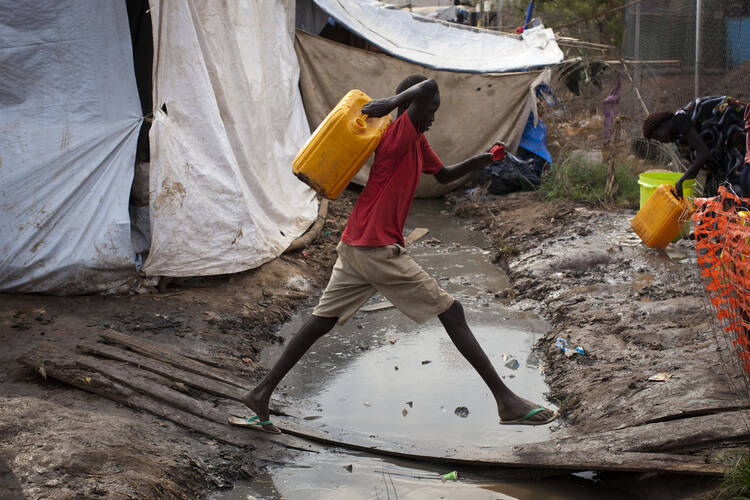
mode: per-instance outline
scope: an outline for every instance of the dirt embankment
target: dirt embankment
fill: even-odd
[[[564,436],[639,425],[651,421],[678,419],[693,412],[715,412],[740,404],[724,372],[728,353],[718,350],[712,312],[706,304],[691,242],[685,239],[663,251],[646,248],[628,226],[635,211],[617,209],[607,210],[569,203],[546,202],[536,193],[517,193],[503,197],[486,199],[477,203],[454,197],[456,214],[470,219],[474,228],[489,235],[497,262],[508,270],[512,285],[501,298],[519,309],[535,311],[549,320],[554,327],[537,345],[546,361],[545,378],[551,389],[551,399],[557,402],[568,425],[560,429]],[[674,448],[703,453],[720,443],[676,443]],[[581,346],[587,354],[566,357],[555,342],[563,336],[570,347]],[[662,372],[672,376],[665,382],[649,382],[649,376]]]
[[[279,340],[271,332],[324,284],[335,259],[335,248],[356,195],[347,193],[330,205],[328,216],[318,241],[302,251],[285,255],[255,270],[228,276],[174,280],[165,294],[153,293],[144,295],[57,297],[38,295],[0,294],[0,421],[0,489],[20,498],[91,498],[99,496],[118,498],[195,498],[207,489],[230,486],[234,479],[254,475],[258,463],[249,452],[194,433],[146,413],[140,413],[103,398],[58,383],[17,364],[15,360],[45,339],[72,351],[78,343],[96,339],[104,330],[113,329],[171,346],[254,381],[263,374],[256,364],[263,346]]]

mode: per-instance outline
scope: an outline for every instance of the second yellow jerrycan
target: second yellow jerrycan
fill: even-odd
[[[680,230],[680,222],[688,217],[691,211],[691,204],[684,198],[678,199],[674,193],[671,185],[663,184],[656,189],[636,215],[630,222],[631,226],[646,245],[653,248],[663,249],[677,236]]]
[[[356,89],[348,92],[321,123],[304,146],[298,153],[292,164],[293,173],[301,180],[309,185],[320,195],[330,199],[337,197],[376,149],[383,133],[391,122],[390,114],[380,118],[369,118],[361,113],[362,106],[371,100],[366,94]]]

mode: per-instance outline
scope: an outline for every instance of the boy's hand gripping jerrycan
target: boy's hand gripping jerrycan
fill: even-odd
[[[380,118],[369,118],[361,113],[362,106],[371,100],[367,95],[358,90],[351,90],[341,100],[315,130],[303,148],[299,151],[292,164],[293,173],[301,180],[310,186],[320,195],[329,199],[334,199],[338,196],[375,150],[383,133],[391,122],[390,114]]]

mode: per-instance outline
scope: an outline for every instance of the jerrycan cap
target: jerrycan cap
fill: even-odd
[[[361,133],[365,131],[367,127],[367,122],[366,124],[367,114],[362,114],[362,115],[354,119],[351,123],[352,128],[355,133]]]

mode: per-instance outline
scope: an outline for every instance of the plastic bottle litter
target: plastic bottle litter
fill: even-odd
[[[459,475],[457,471],[452,471],[443,475],[442,476],[441,481],[444,483],[449,480],[455,481],[459,479]]]
[[[513,358],[510,358],[505,364],[506,367],[510,369],[515,370],[519,368],[520,364],[517,359]]]
[[[558,337],[556,341],[556,345],[561,348],[566,357],[571,357],[576,354],[581,355],[585,355],[585,351],[582,347],[568,348],[568,344],[566,339],[562,337]]]

